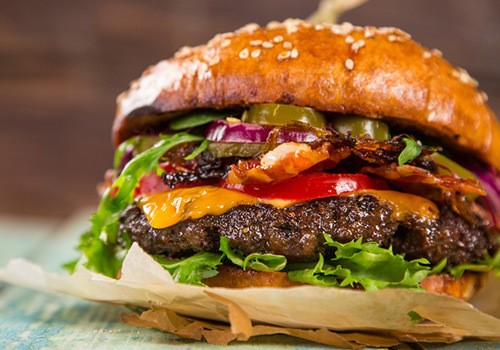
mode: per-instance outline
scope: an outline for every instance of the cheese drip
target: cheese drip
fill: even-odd
[[[411,214],[415,214],[427,220],[434,220],[438,218],[439,214],[439,210],[435,203],[425,198],[415,195],[401,192],[386,190],[363,190],[356,193],[356,195],[363,194],[369,194],[375,196],[381,201],[385,202],[393,206],[393,210],[392,217],[398,221],[403,221],[406,215]]]
[[[260,203],[270,204],[276,207],[282,208],[296,203],[295,201],[279,200],[267,200],[261,199],[236,191],[210,186],[201,186],[190,188],[178,189],[170,191],[157,193],[143,197],[140,201],[139,204],[143,211],[151,226],[158,229],[171,226],[188,219],[197,219],[207,215],[220,215],[239,205],[254,205]]]
[[[219,215],[223,214],[232,208],[241,205],[269,204],[279,208],[290,206],[298,203],[298,201],[261,199],[236,191],[210,186],[199,186],[201,187],[186,188],[152,194],[144,197],[140,200],[139,204],[151,226],[157,229],[169,227],[188,219],[197,219],[207,215]],[[433,220],[438,217],[439,211],[434,203],[420,196],[395,191],[377,190],[365,190],[345,195],[356,196],[367,194],[372,195],[393,206],[393,217],[400,222],[409,214],[415,214],[425,219]]]

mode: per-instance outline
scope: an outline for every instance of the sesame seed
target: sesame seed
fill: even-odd
[[[221,47],[223,48],[227,47],[231,44],[231,40],[230,39],[226,39],[221,42]]]
[[[395,34],[396,32],[396,28],[392,27],[380,27],[376,29],[377,34],[384,35]]]
[[[349,35],[345,38],[346,45],[347,44],[351,45],[350,44],[354,43],[355,40],[353,36]]]
[[[487,94],[483,91],[481,91],[480,94],[483,102],[487,102],[489,98]]]
[[[240,50],[239,57],[239,58],[244,59],[248,58],[249,54],[249,50],[246,48],[241,51]]]
[[[401,37],[405,39],[411,39],[411,35],[408,33],[398,28],[393,28],[395,29],[395,33]]]
[[[274,37],[273,40],[276,43],[282,42],[284,39],[285,38],[281,35],[278,35]]]
[[[293,46],[291,42],[287,41],[283,42],[283,48],[286,49],[292,49]]]
[[[431,52],[434,56],[441,57],[443,56],[443,53],[438,49],[432,49]]]
[[[265,41],[262,43],[262,47],[265,48],[272,48],[274,46],[271,42],[267,41]]]
[[[283,25],[288,26],[296,26],[301,25],[305,22],[304,21],[299,19],[293,18],[287,18],[283,23]]]
[[[314,27],[315,30],[320,31],[318,30],[322,30],[326,27],[324,25],[320,24],[316,24]]]
[[[427,119],[430,123],[431,122],[435,119],[436,115],[436,112],[434,111],[432,111],[428,114]]]
[[[266,27],[269,29],[277,29],[281,27],[283,25],[280,22],[276,21],[272,21],[268,23]]]
[[[178,52],[174,55],[177,58],[181,58],[185,57],[189,55],[193,52],[193,48],[191,47],[185,46],[181,48],[180,48]]]
[[[220,61],[220,57],[218,54],[217,56],[211,57],[208,61],[209,66],[213,66],[219,63]]]
[[[260,46],[262,44],[262,40],[252,40],[251,42],[250,40],[250,45],[253,46]]]
[[[346,31],[351,32],[353,29],[354,31],[354,25],[352,25],[352,24],[348,22],[345,22],[341,24],[341,28],[342,26]]]
[[[298,52],[298,51],[295,47],[291,52],[290,56],[293,60],[293,58],[297,58],[299,53]]]
[[[432,57],[432,53],[428,51],[424,51],[423,56],[423,57],[427,59]]]
[[[367,38],[371,38],[375,37],[375,29],[372,27],[365,27],[364,32],[364,37]]]
[[[406,39],[405,38],[400,36],[391,34],[391,36],[390,34],[387,38],[387,40],[390,42],[402,42]]]
[[[475,79],[470,76],[466,70],[462,68],[458,68],[458,70],[454,70],[452,71],[452,75],[460,81],[461,83],[475,87],[477,87],[478,83]]]
[[[345,61],[345,65],[346,69],[350,71],[353,70],[354,66],[354,61],[352,59],[348,59]]]
[[[257,50],[253,50],[251,53],[251,57],[254,58],[258,58],[260,56],[261,50],[259,49],[255,49]]]
[[[285,52],[281,52],[277,57],[278,60],[281,61],[285,60],[289,58],[290,58],[291,54],[291,52],[289,51],[283,51]]]
[[[238,33],[251,33],[260,28],[260,27],[258,24],[254,23],[250,23],[248,24],[236,31]]]
[[[360,50],[359,49],[365,46],[365,41],[361,39],[355,42],[351,45],[351,50],[356,53]]]
[[[135,80],[131,82],[130,87],[132,89],[138,89],[140,85],[140,84],[138,80]]]

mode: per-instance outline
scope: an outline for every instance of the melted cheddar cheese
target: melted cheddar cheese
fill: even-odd
[[[169,227],[188,219],[197,219],[207,215],[219,215],[223,214],[232,208],[241,205],[253,205],[261,203],[269,204],[279,208],[282,208],[299,203],[295,201],[261,199],[236,191],[210,186],[197,187],[180,189],[152,194],[141,198],[139,204],[151,226],[158,229]],[[397,220],[403,220],[406,215],[413,213],[425,219],[434,220],[439,216],[439,210],[433,202],[419,196],[395,191],[377,190],[364,190],[346,195],[356,196],[367,194],[375,196],[380,200],[392,205],[393,209],[393,217]]]
[[[282,208],[296,203],[295,201],[275,200],[267,200],[261,199],[236,191],[210,186],[202,186],[190,188],[178,189],[170,191],[157,193],[143,197],[140,201],[139,204],[150,224],[154,228],[163,228],[171,226],[188,219],[197,219],[207,215],[220,215],[239,205],[252,205],[260,203],[270,204],[276,207]]]
[[[375,196],[381,201],[385,202],[393,206],[393,211],[392,215],[396,221],[400,221],[404,220],[405,216],[409,214],[416,214],[424,219],[433,220],[437,219],[439,215],[439,210],[433,202],[425,198],[416,195],[394,191],[386,190],[364,190],[356,193],[357,195],[361,194],[369,194]]]

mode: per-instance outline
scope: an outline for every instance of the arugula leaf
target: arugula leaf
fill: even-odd
[[[191,112],[184,116],[177,118],[169,123],[169,129],[176,131],[195,127],[203,125],[211,122],[215,120],[227,117],[233,115],[227,111],[205,110]]]
[[[113,164],[113,168],[118,171],[118,167],[119,167],[124,154],[129,148],[134,147],[137,143],[137,138],[133,137],[121,143],[118,147],[115,152]]]
[[[120,214],[133,200],[133,193],[141,176],[156,169],[159,160],[163,154],[173,147],[182,143],[202,141],[203,137],[190,135],[185,133],[180,133],[173,135],[163,135],[160,140],[151,148],[139,154],[128,163],[115,181],[104,193],[96,213],[91,218],[91,230],[82,236],[80,245],[78,248],[86,258],[85,266],[91,270],[113,277],[119,272],[123,258],[123,248],[117,244],[118,222]],[[77,266],[74,264],[68,264],[68,267]]]
[[[450,272],[454,278],[460,278],[465,271],[485,272],[494,271],[495,275],[500,276],[500,250],[498,250],[494,256],[479,261],[475,263],[458,265],[450,268]]]
[[[334,241],[330,236],[325,234],[325,244],[336,249],[334,257],[325,265],[322,255],[315,268],[289,272],[289,278],[293,281],[322,285],[346,287],[360,284],[368,291],[390,287],[419,288],[419,282],[429,274],[430,268],[426,259],[419,259],[405,262],[403,255],[394,254],[391,249],[382,248],[375,242],[362,243],[362,238],[345,244]]]
[[[230,241],[227,237],[221,236],[220,241],[220,251],[224,253],[227,258],[234,264],[241,267],[245,270],[248,268],[257,271],[263,271],[267,272],[280,271],[285,268],[287,261],[286,257],[281,255],[253,253],[245,257],[241,251],[230,247]]]
[[[221,264],[221,261],[225,254],[216,253],[200,252],[192,256],[181,260],[171,261],[161,256],[152,256],[156,261],[171,274],[175,282],[204,286],[201,280],[217,275],[217,266]]]
[[[440,262],[431,269],[429,273],[430,275],[435,274],[439,274],[443,271],[447,264],[447,258],[442,258]]]
[[[402,140],[405,144],[406,146],[400,154],[398,158],[398,165],[401,166],[412,161],[419,156],[422,150],[422,145],[411,138],[403,137]]]
[[[210,142],[209,141],[205,139],[199,146],[197,149],[196,149],[190,154],[183,159],[187,160],[191,160],[195,158],[200,154],[207,149]]]

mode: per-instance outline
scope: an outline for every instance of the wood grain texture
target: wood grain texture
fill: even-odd
[[[35,0],[21,2],[0,0],[0,150],[0,213],[34,214],[64,217],[82,205],[97,205],[95,185],[112,162],[112,148],[110,132],[114,114],[116,96],[149,65],[171,55],[183,45],[194,46],[207,41],[217,33],[231,31],[249,22],[264,24],[274,19],[281,20],[290,17],[306,17],[316,8],[317,1],[287,0],[286,7],[279,1],[187,0],[91,0],[77,3],[58,0],[43,3]],[[438,47],[451,62],[468,70],[490,97],[489,104],[496,113],[500,115],[500,44],[500,22],[497,15],[500,11],[500,2],[493,0],[407,0],[372,0],[367,4],[341,17],[358,25],[397,26],[410,33],[415,40],[430,48]]]

